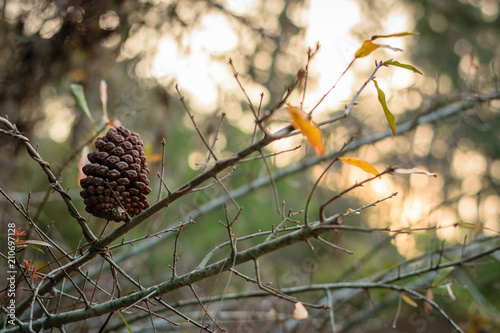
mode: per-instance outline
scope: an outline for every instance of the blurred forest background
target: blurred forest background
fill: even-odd
[[[376,76],[388,99],[388,105],[400,124],[467,98],[500,91],[500,2],[496,0],[348,1],[295,0],[223,1],[118,0],[108,1],[0,1],[0,110],[37,148],[62,183],[80,212],[85,212],[78,185],[78,164],[83,148],[95,133],[95,127],[76,104],[69,85],[76,83],[83,85],[93,118],[99,123],[103,115],[99,89],[101,79],[107,82],[108,114],[139,135],[145,144],[153,191],[148,200],[154,203],[161,183],[156,175],[161,169],[162,139],[166,138],[164,180],[174,190],[199,173],[207,159],[206,148],[197,136],[174,88],[177,84],[205,137],[212,138],[219,132],[214,150],[224,158],[248,145],[254,132],[254,118],[227,62],[230,57],[253,104],[258,105],[263,91],[263,111],[275,104],[307,59],[307,49],[321,43],[320,53],[311,61],[304,110],[310,110],[340,76],[363,41],[373,35],[410,31],[420,35],[390,40],[386,43],[406,50],[403,54],[381,49],[356,63],[314,113],[316,123],[338,116],[373,70],[374,60],[393,59],[416,66],[424,75],[416,75],[403,69],[391,68],[379,71]],[[500,229],[500,101],[498,97],[454,115],[348,151],[345,155],[367,160],[380,171],[391,165],[428,170],[437,174],[436,178],[419,175],[385,177],[353,191],[327,209],[328,216],[369,204],[398,192],[396,196],[345,221],[359,227],[425,230],[408,233],[367,233],[343,232],[329,236],[328,240],[354,252],[352,256],[315,242],[313,252],[305,242],[262,258],[262,278],[279,288],[362,279],[440,248],[498,237]],[[30,210],[35,223],[69,252],[81,242],[81,230],[58,195],[51,193],[47,177],[29,157],[21,142],[2,134],[0,138],[0,187],[14,200],[25,203],[31,191]],[[434,298],[466,332],[500,332],[500,251],[492,254],[452,272],[441,288],[434,289]],[[195,219],[196,223],[185,227],[178,241],[178,272],[191,271],[213,247],[227,240],[227,231],[217,223],[226,219],[221,205],[208,211],[206,204],[226,194],[220,186],[215,186],[180,199],[125,236],[126,241]],[[451,326],[440,314],[401,303],[396,328],[392,328],[400,299],[388,290],[360,292],[348,289],[343,292],[354,295],[334,304],[337,332],[452,332]],[[311,309],[309,319],[292,321],[293,304],[274,297],[257,297],[228,301],[219,320],[229,331],[263,329],[269,332],[326,331],[323,310]],[[356,143],[388,130],[374,87],[367,87],[347,119],[323,128],[327,151],[337,151],[354,134]],[[126,258],[123,268],[146,286],[170,279],[174,234],[113,250],[114,258]],[[273,189],[267,185],[236,199],[244,210],[232,229],[236,236],[250,235],[279,223]],[[327,164],[317,164],[276,180],[279,206],[284,200],[285,210],[302,211],[312,186]],[[311,205],[316,209],[321,201],[368,177],[357,168],[336,163],[320,183]],[[271,144],[263,150],[267,155],[302,145],[301,149],[268,158],[269,168],[276,173],[315,157],[302,136],[297,135]],[[226,185],[231,192],[257,179],[268,179],[266,166],[259,159],[237,166]],[[259,289],[243,279],[233,277],[225,291],[225,278],[202,281],[197,287],[200,298],[223,292],[235,293]],[[9,202],[0,197],[1,234],[11,221],[26,230],[30,229]],[[191,291],[182,289],[163,298],[171,304],[193,298]],[[268,126],[275,131],[290,123],[288,113],[281,111]],[[84,214],[97,236],[107,222]],[[24,255],[44,266],[50,258],[36,250]],[[106,329],[126,331],[117,315]],[[245,264],[239,270],[253,277],[253,264]],[[318,295],[297,294],[314,303]],[[425,285],[431,283],[416,276],[412,282]],[[458,300],[450,301],[449,286]],[[240,248],[259,243],[251,239]],[[289,102],[298,105],[299,93]],[[218,128],[223,112],[225,116],[220,133]],[[303,215],[293,217],[302,222]],[[167,325],[164,331],[176,329]]]

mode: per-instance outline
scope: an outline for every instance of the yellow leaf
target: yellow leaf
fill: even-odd
[[[295,308],[293,312],[293,318],[297,320],[307,319],[306,318],[308,317],[308,312],[300,301],[295,304]]]
[[[413,307],[417,308],[418,306],[416,302],[414,301],[408,296],[404,294],[401,294],[401,297],[404,302]]]
[[[398,33],[386,35],[375,35],[371,37],[371,40],[374,40],[380,38],[400,37],[415,35],[417,35],[420,33],[414,33],[404,32],[402,33]]]
[[[287,105],[291,116],[292,122],[292,126],[296,129],[300,131],[306,138],[311,146],[315,149],[316,153],[319,157],[323,157],[325,152],[325,148],[323,142],[323,138],[322,133],[317,125],[313,121],[309,119],[306,113],[299,109],[290,105]]]
[[[372,52],[380,47],[379,45],[373,43],[369,40],[365,40],[362,45],[360,49],[359,48],[355,54],[355,58],[359,58],[367,56]]]
[[[386,101],[385,94],[379,87],[377,82],[374,78],[372,81],[373,81],[377,90],[378,94],[378,98],[380,103],[383,108],[386,118],[392,131],[393,136],[397,135],[396,134],[395,116],[390,112],[387,106]]]
[[[424,301],[424,311],[428,314],[430,314],[432,310],[432,308],[431,304],[426,301]],[[428,288],[426,293],[426,297],[427,299],[432,301],[433,299],[433,295],[432,288]]]
[[[378,175],[379,173],[376,169],[376,168],[371,165],[367,162],[366,161],[353,158],[349,158],[342,157],[338,158],[343,162],[357,167],[360,168],[365,171],[371,173],[375,175]]]
[[[272,308],[268,311],[269,318],[270,319],[268,320],[272,322],[276,320],[277,316],[277,315],[276,311]]]

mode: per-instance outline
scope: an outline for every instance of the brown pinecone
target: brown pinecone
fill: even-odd
[[[149,171],[143,149],[143,144],[137,133],[132,133],[122,126],[116,128],[110,128],[105,136],[97,138],[95,144],[97,150],[88,154],[89,163],[82,167],[82,171],[87,177],[83,178],[80,183],[83,189],[80,193],[86,206],[86,211],[95,216],[118,222],[128,220],[125,211],[131,216],[137,215],[149,206],[146,195],[152,192],[147,177]]]

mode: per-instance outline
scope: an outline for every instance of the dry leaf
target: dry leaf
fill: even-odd
[[[379,44],[377,44],[379,47],[384,48],[391,50],[395,52],[403,52],[405,51],[399,48],[393,47],[389,45]]]
[[[295,308],[293,312],[293,318],[297,320],[302,320],[307,318],[308,317],[308,313],[306,309],[301,302],[297,302],[295,305]]]
[[[357,167],[360,168],[365,171],[371,173],[375,175],[378,175],[379,173],[376,169],[376,168],[371,165],[367,162],[363,160],[352,158],[348,158],[340,157],[339,159],[343,162]]]
[[[451,283],[446,284],[447,290],[451,300],[454,301],[456,300],[456,297],[453,292],[451,288]]]
[[[113,118],[109,119],[108,124],[110,126],[116,128],[120,127],[122,124],[120,120],[116,117],[111,117]]]
[[[432,310],[432,306],[426,301],[424,301],[424,312],[425,310],[426,314],[430,314]],[[432,288],[428,287],[430,288],[427,289],[426,296],[427,299],[432,301],[433,299],[433,295]]]
[[[292,126],[301,132],[306,138],[311,146],[315,149],[316,153],[319,157],[323,157],[325,152],[325,148],[323,142],[323,138],[322,133],[318,126],[311,120],[310,120],[305,112],[297,108],[287,104],[291,116],[292,122]]]
[[[411,306],[416,308],[418,307],[417,303],[408,296],[404,294],[401,294],[401,297],[404,302]]]
[[[108,115],[107,112],[107,85],[105,81],[101,79],[100,84],[100,89],[99,87],[100,92],[100,96],[102,104],[103,110],[103,122],[106,123],[109,121]]]
[[[394,172],[400,174],[422,174],[433,177],[437,177],[438,176],[434,173],[429,172],[425,170],[413,168],[411,169],[401,169],[399,168],[394,171]]]
[[[87,154],[89,153],[89,149],[88,146],[84,146],[81,153],[81,156],[78,163],[78,170],[79,168],[78,178],[77,183],[78,181],[78,186],[81,188],[80,182],[85,176],[82,170],[83,166],[88,163]]]

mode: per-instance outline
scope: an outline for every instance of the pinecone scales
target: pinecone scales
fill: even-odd
[[[95,144],[97,150],[88,154],[89,163],[81,169],[86,176],[80,182],[83,189],[80,193],[86,206],[86,211],[95,216],[118,222],[127,220],[125,212],[132,217],[149,207],[146,195],[151,192],[147,176],[149,172],[143,150],[143,144],[137,133],[132,133],[122,125],[118,129],[110,128],[105,136],[97,138]]]

